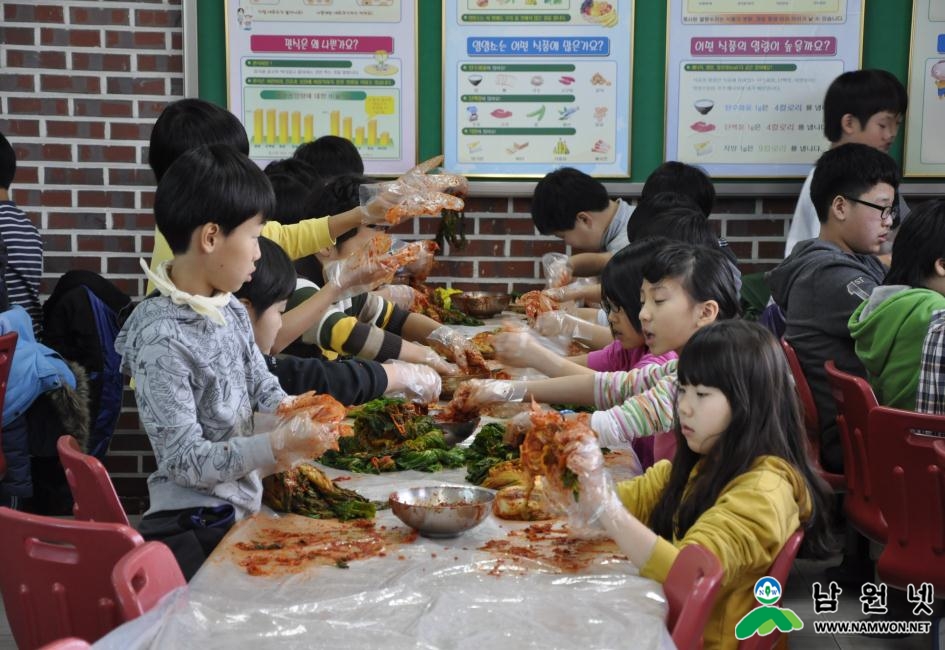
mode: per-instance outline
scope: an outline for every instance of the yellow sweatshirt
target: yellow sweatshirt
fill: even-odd
[[[262,231],[262,235],[272,240],[282,248],[292,260],[298,259],[315,253],[334,244],[335,240],[331,237],[327,217],[302,220],[299,224],[284,225],[270,220],[265,223]],[[173,257],[172,253],[166,240],[159,230],[155,228],[154,250],[151,259],[150,268],[153,273],[160,263]],[[146,293],[150,293],[155,288],[149,280]]]
[[[811,498],[801,475],[790,463],[778,457],[762,456],[748,471],[732,480],[723,490],[716,503],[693,524],[682,539],[674,539],[672,543],[660,538],[647,562],[640,570],[641,575],[663,583],[681,547],[690,544],[700,544],[718,557],[724,570],[723,580],[716,604],[703,635],[705,649],[735,649],[738,645],[734,630],[738,621],[757,605],[753,593],[754,583],[765,575],[789,536],[809,518],[812,510]],[[617,491],[626,508],[643,522],[647,522],[669,480],[671,463],[664,460],[657,463],[642,476],[618,484]],[[690,485],[699,468],[698,464],[690,477]]]

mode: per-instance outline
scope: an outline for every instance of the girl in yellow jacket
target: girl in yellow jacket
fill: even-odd
[[[788,537],[801,526],[805,529],[804,551],[814,557],[828,554],[827,487],[811,467],[806,454],[801,413],[783,354],[771,334],[758,324],[740,321],[724,321],[702,328],[692,336],[679,358],[675,430],[677,448],[673,461],[660,461],[641,476],[613,486],[607,477],[597,441],[576,441],[567,446],[568,467],[578,475],[580,485],[577,515],[586,522],[598,522],[640,570],[641,575],[663,582],[682,546],[698,544],[714,553],[725,571],[719,597],[704,633],[704,648],[736,648],[735,626],[755,605],[753,584],[766,574]]]

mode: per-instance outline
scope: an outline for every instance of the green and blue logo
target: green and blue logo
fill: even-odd
[[[802,629],[804,624],[792,610],[774,606],[781,599],[781,586],[777,580],[768,575],[756,581],[753,594],[760,605],[749,612],[737,623],[735,630],[737,640],[743,640],[755,635],[766,636],[776,629],[783,633]]]

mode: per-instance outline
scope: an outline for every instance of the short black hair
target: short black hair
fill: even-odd
[[[274,160],[268,163],[264,169],[264,173],[271,178],[276,175],[287,175],[309,184],[313,187],[323,182],[321,175],[308,163],[298,158],[291,157],[279,160]]]
[[[294,158],[302,160],[309,164],[321,176],[325,178],[345,174],[364,174],[363,160],[356,146],[350,141],[342,137],[330,135],[324,135],[312,141],[300,145],[293,154]]]
[[[675,207],[665,210],[654,218],[643,220],[638,230],[635,241],[651,237],[665,237],[671,240],[718,248],[718,237],[705,215],[696,207]]]
[[[17,164],[15,152],[11,144],[4,135],[0,132],[0,189],[8,190],[15,176]]]
[[[691,197],[685,194],[673,191],[671,192],[662,192],[649,196],[645,199],[641,199],[635,207],[627,224],[627,231],[628,241],[634,241],[640,239],[640,232],[649,222],[657,219],[668,210],[679,208],[685,208],[702,211]]]
[[[182,154],[190,149],[200,145],[223,144],[229,145],[245,155],[249,154],[249,142],[245,129],[235,115],[217,105],[207,101],[195,98],[186,98],[168,104],[156,121],[151,133],[148,155],[148,162],[159,182],[173,162]]]
[[[246,299],[254,310],[257,318],[270,307],[280,301],[288,299],[294,291],[296,282],[296,273],[291,260],[282,248],[274,242],[264,237],[259,237],[260,258],[255,262],[255,269],[250,280],[245,283],[234,295],[239,299]]]
[[[660,193],[670,192],[683,194],[691,198],[706,216],[710,215],[713,209],[716,192],[710,177],[698,167],[677,161],[667,161],[658,166],[647,178],[642,188],[640,198],[641,202]]]
[[[225,236],[259,213],[265,219],[274,212],[275,199],[271,185],[262,170],[245,155],[228,145],[217,144],[199,146],[184,153],[169,167],[158,185],[155,196],[154,209],[156,223],[175,255],[188,251],[192,233],[204,224],[217,223]]]
[[[848,143],[830,149],[821,155],[815,167],[810,187],[810,196],[820,222],[827,223],[830,205],[838,195],[845,195],[857,198],[879,183],[887,183],[895,189],[899,186],[900,174],[896,163],[888,154],[867,145],[856,143]]]
[[[934,265],[937,260],[945,258],[945,200],[935,199],[923,203],[909,213],[908,219],[904,220],[896,235],[893,245],[891,266],[884,282],[887,285],[907,285],[913,287],[924,287],[926,283],[935,274]]]
[[[269,217],[280,224],[294,224],[308,217],[305,209],[307,200],[312,191],[316,191],[323,181],[314,169],[303,161],[291,158],[271,162],[265,167],[264,172],[269,179],[276,197],[276,206],[274,214]]]
[[[863,129],[873,115],[885,111],[898,115],[904,115],[908,107],[908,94],[902,83],[889,71],[878,69],[863,69],[845,72],[832,81],[828,88],[823,102],[824,134],[829,141],[838,142],[843,134],[841,122],[844,115],[851,114],[857,119]]]
[[[587,211],[601,211],[608,207],[610,198],[603,184],[590,176],[574,168],[562,167],[548,174],[536,184],[531,203],[531,214],[533,222],[540,233],[546,234],[574,229],[578,212]]]

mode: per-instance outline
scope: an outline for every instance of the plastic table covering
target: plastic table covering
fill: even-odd
[[[528,560],[504,559],[496,576],[497,555],[477,549],[491,539],[504,539],[510,530],[526,528],[527,523],[502,521],[490,515],[481,525],[453,539],[420,538],[391,550],[387,556],[351,561],[347,569],[325,566],[313,567],[301,573],[277,576],[250,576],[230,558],[226,548],[249,535],[257,524],[275,527],[287,517],[265,512],[237,524],[186,589],[176,590],[145,615],[118,628],[94,645],[98,648],[317,648],[321,647],[378,649],[421,648],[542,648],[673,648],[665,623],[666,604],[660,584],[640,577],[630,561],[603,557],[577,573],[562,573],[553,567]],[[464,468],[431,474],[411,471],[372,476],[355,474],[343,485],[375,500],[385,500],[392,490],[410,486],[464,484]],[[404,526],[388,509],[377,513],[377,525]],[[349,473],[324,468],[333,477]]]

